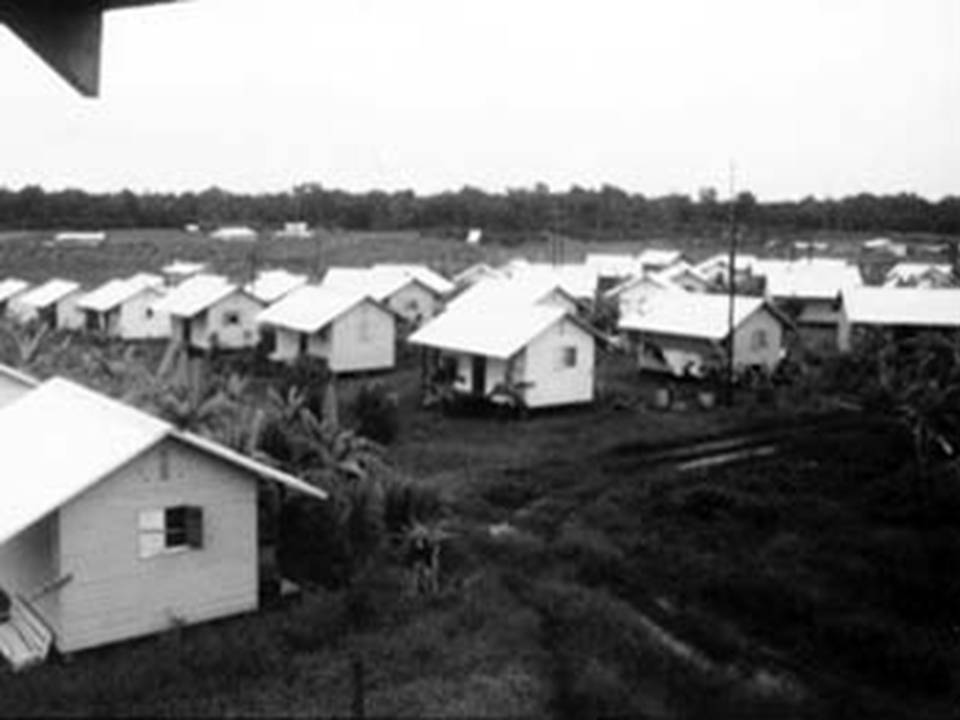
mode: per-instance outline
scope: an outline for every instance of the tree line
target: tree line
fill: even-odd
[[[446,230],[459,232],[472,226],[495,232],[536,232],[546,230],[585,238],[614,239],[644,233],[666,234],[716,231],[725,226],[733,209],[739,222],[749,227],[787,232],[840,231],[960,234],[960,196],[946,196],[935,202],[915,194],[877,195],[863,193],[836,199],[809,196],[799,200],[762,202],[749,192],[741,192],[734,201],[720,199],[715,188],[701,188],[695,196],[677,193],[652,197],[603,184],[598,190],[574,186],[565,191],[554,191],[544,184],[492,193],[470,187],[423,196],[410,190],[350,192],[308,182],[284,192],[245,194],[214,187],[198,192],[121,192],[91,193],[77,189],[50,191],[35,185],[14,189],[0,187],[0,227],[7,230],[44,228],[111,229],[140,227],[173,228],[195,223],[205,227],[240,222],[265,229],[296,219],[315,225],[352,230]]]

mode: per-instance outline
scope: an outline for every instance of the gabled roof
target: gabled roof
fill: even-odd
[[[670,282],[674,282],[682,276],[689,275],[706,284],[709,283],[709,279],[694,266],[685,260],[681,259],[658,273],[659,277]]]
[[[479,312],[501,308],[508,310],[540,304],[556,295],[566,298],[571,305],[576,306],[578,301],[560,286],[555,279],[547,277],[526,277],[522,278],[492,278],[481,281],[472,286],[448,303],[446,312],[458,312],[470,309]]]
[[[726,268],[729,263],[729,253],[717,253],[700,262],[694,266],[701,273],[707,275],[714,275],[717,268]],[[737,271],[755,271],[760,260],[754,255],[737,253],[735,259],[735,263]]]
[[[322,499],[327,495],[298,479],[197,436],[179,431],[169,423],[62,378],[53,378],[0,410],[0,435],[3,439],[3,452],[0,458],[0,483],[6,499],[0,506],[0,545],[34,523],[87,490],[119,468],[164,439],[174,438],[259,475]]]
[[[507,278],[523,282],[536,282],[558,286],[574,298],[593,299],[598,283],[598,274],[595,268],[581,263],[575,264],[571,263],[559,264],[530,262],[523,259],[515,259],[500,269],[501,274]]]
[[[322,285],[343,291],[354,292],[361,291],[378,301],[384,301],[403,288],[412,283],[419,284],[431,293],[437,293],[418,278],[404,272],[391,270],[371,268],[339,267],[330,267],[322,279]]]
[[[0,302],[4,302],[25,291],[30,287],[29,283],[23,280],[16,278],[8,278],[0,282]]]
[[[283,269],[261,271],[253,282],[248,284],[243,288],[251,295],[267,304],[276,302],[295,289],[307,284],[307,276],[305,275],[291,273]]]
[[[718,341],[727,337],[729,326],[729,296],[724,294],[691,293],[680,292],[676,293],[664,293],[654,296],[646,306],[643,313],[624,316],[620,319],[619,328],[625,330],[689,337]],[[734,327],[738,326],[761,307],[769,307],[763,298],[748,296],[734,296]],[[773,313],[782,323],[781,315]]]
[[[243,292],[239,287],[228,281],[225,277],[216,275],[195,275],[174,288],[163,298],[154,305],[154,311],[167,313],[175,317],[190,318],[207,309],[223,299],[236,292]]]
[[[392,263],[374,264],[373,269],[400,272],[415,278],[439,295],[447,295],[455,289],[454,284],[443,276],[425,265]]]
[[[30,307],[39,308],[46,307],[61,300],[80,289],[79,283],[61,279],[52,279],[26,292],[19,297],[19,302]]]
[[[146,274],[140,274],[127,278],[110,280],[94,290],[80,298],[77,304],[79,308],[101,312],[106,312],[120,305],[146,290],[157,287],[162,283],[162,279]]]
[[[815,258],[790,261],[780,260],[760,260],[753,271],[766,278],[766,291],[769,296],[776,298],[832,299],[837,297],[842,290],[862,285],[862,279],[858,268],[843,260],[831,258]]]
[[[206,267],[206,263],[175,260],[161,268],[162,272],[169,275],[184,276],[194,275],[203,271]]]
[[[323,285],[319,286],[306,286],[299,288],[257,315],[257,323],[288,329],[298,332],[315,333],[343,314],[362,302],[366,301],[381,306],[361,291],[349,291],[345,289]]]
[[[468,310],[457,312],[447,312],[430,321],[408,338],[410,343],[449,351],[466,353],[501,359],[509,358],[554,324],[569,316],[562,307],[528,305],[511,309],[502,306],[485,311]]]
[[[960,328],[960,289],[931,289],[909,288],[859,287],[844,291],[842,296],[844,313],[852,324]]]
[[[589,267],[601,277],[626,277],[640,274],[643,268],[636,255],[620,253],[586,253],[584,264]]]
[[[684,290],[669,279],[661,272],[645,272],[628,278],[606,292],[603,296],[609,299],[615,298],[632,289],[642,285],[649,285],[665,291],[669,291],[674,292],[678,291],[683,292]]]
[[[952,269],[949,263],[899,262],[888,271],[885,280],[885,284],[895,284],[911,282],[928,275],[940,275],[948,277],[952,274]]]
[[[482,279],[499,276],[500,272],[484,262],[477,262],[456,274],[453,278],[454,284],[458,286],[472,284]]]

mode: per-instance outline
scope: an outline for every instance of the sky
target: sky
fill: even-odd
[[[609,184],[651,196],[715,187],[725,196],[733,163],[736,190],[750,190],[762,200],[912,192],[934,199],[960,192],[960,2],[954,0],[329,0],[195,0],[178,4],[110,12],[106,19],[100,99],[83,99],[0,26],[0,186],[150,191],[200,190],[212,186],[243,192],[282,191],[305,181],[354,191],[408,189],[428,194],[470,185],[494,192],[544,182],[555,190]]]

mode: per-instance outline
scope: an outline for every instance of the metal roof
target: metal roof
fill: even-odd
[[[61,279],[52,279],[42,284],[37,286],[21,295],[19,302],[25,305],[36,308],[46,307],[61,300],[72,293],[80,289],[79,283]]]
[[[642,314],[636,313],[620,318],[619,329],[716,340],[721,340],[728,335],[729,295],[721,294],[673,292],[653,295]],[[748,296],[734,296],[734,327],[740,325],[744,320],[766,304],[763,298]]]
[[[482,280],[471,286],[447,304],[446,312],[460,312],[470,310],[480,313],[500,308],[508,310],[537,305],[549,300],[556,292],[566,297],[572,305],[576,305],[576,299],[559,285],[556,279],[548,276],[527,275],[519,277],[495,277]]]
[[[30,286],[28,282],[17,278],[8,278],[0,282],[0,302],[6,301],[18,294],[27,290]]]
[[[936,289],[877,287],[860,287],[845,291],[842,296],[844,312],[851,323],[856,324],[897,326],[946,327],[960,328],[960,289]]]
[[[757,261],[753,273],[766,277],[766,291],[769,296],[776,298],[788,298],[829,299],[837,297],[842,290],[862,285],[862,279],[858,268],[841,259],[827,258],[814,258],[809,260],[803,259],[790,261],[765,259]]]
[[[12,367],[0,363],[0,374],[21,384],[26,387],[36,387],[41,382],[32,376],[27,374]]]
[[[927,274],[938,274],[949,277],[952,272],[952,266],[948,263],[899,262],[888,271],[885,277],[885,283],[892,284],[896,284],[902,282],[908,282],[916,280]]]
[[[241,292],[239,287],[229,282],[225,277],[216,275],[194,275],[173,289],[163,298],[154,305],[154,311],[163,312],[178,317],[189,318],[194,316],[235,292]]]
[[[354,292],[362,291],[378,301],[384,301],[410,283],[417,283],[424,287],[431,292],[436,292],[418,278],[403,272],[378,268],[330,267],[322,279],[322,285],[343,291]]]
[[[308,333],[316,332],[344,313],[365,300],[375,302],[362,291],[350,291],[346,289],[323,285],[319,286],[302,286],[257,315],[257,323]]]
[[[156,293],[160,291],[156,289],[162,282],[161,278],[143,273],[127,278],[110,280],[94,290],[80,298],[77,304],[79,308],[101,312],[106,312],[120,305],[144,291],[151,289]]]
[[[400,272],[415,278],[439,295],[447,295],[455,289],[454,283],[425,265],[393,263],[374,264],[373,269]]]
[[[177,275],[184,276],[197,274],[203,271],[206,267],[206,263],[175,260],[162,268],[162,272],[169,275]]]
[[[291,273],[283,269],[260,271],[253,282],[247,284],[244,288],[251,295],[267,304],[276,302],[295,289],[307,284],[307,276],[305,275]]]
[[[293,477],[202,438],[176,430],[171,424],[62,378],[52,378],[0,410],[0,437],[4,443],[0,463],[5,502],[0,503],[0,545],[34,523],[79,495],[140,454],[167,437],[177,439],[264,477],[272,479],[322,499],[327,494]]]
[[[498,306],[482,310],[448,311],[434,319],[410,336],[409,343],[450,351],[503,359],[509,358],[554,324],[569,316],[563,307],[526,305],[513,308]]]

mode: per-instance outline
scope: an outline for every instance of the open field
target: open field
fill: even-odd
[[[913,497],[908,443],[899,430],[867,416],[844,428],[807,422],[834,410],[829,397],[787,387],[765,400],[741,391],[733,408],[654,410],[649,401],[659,382],[638,374],[622,356],[601,356],[595,406],[535,414],[526,420],[442,414],[419,407],[417,357],[404,350],[400,368],[388,374],[341,379],[337,385],[343,420],[352,424],[352,399],[365,383],[379,381],[399,396],[401,428],[389,454],[402,473],[444,495],[453,534],[441,555],[442,593],[431,599],[409,597],[406,577],[393,566],[378,567],[347,591],[308,590],[294,605],[79,655],[70,662],[53,662],[22,677],[0,675],[0,715],[100,714],[189,715],[220,714],[342,715],[350,712],[353,659],[364,660],[367,713],[371,715],[512,715],[690,717],[955,717],[959,661],[960,585],[954,580],[960,557],[960,495],[955,477],[942,478],[935,512],[920,512]],[[36,236],[0,240],[0,274],[39,279],[58,274],[93,283],[121,273],[157,269],[175,257],[210,261],[218,271],[243,273],[251,249],[177,233],[138,231],[114,234],[102,249],[45,248]],[[450,272],[482,258],[499,262],[510,254],[547,254],[547,243],[472,247],[414,233],[329,236],[320,243],[320,264],[362,264],[380,260],[427,261]],[[690,473],[644,461],[660,448],[701,438],[790,427],[794,435],[772,456]],[[102,353],[120,358],[121,348],[75,342],[45,367],[118,394],[117,379],[97,373]],[[258,247],[259,262],[308,272],[318,260],[314,241],[281,241]],[[155,364],[162,347],[144,353]]]

